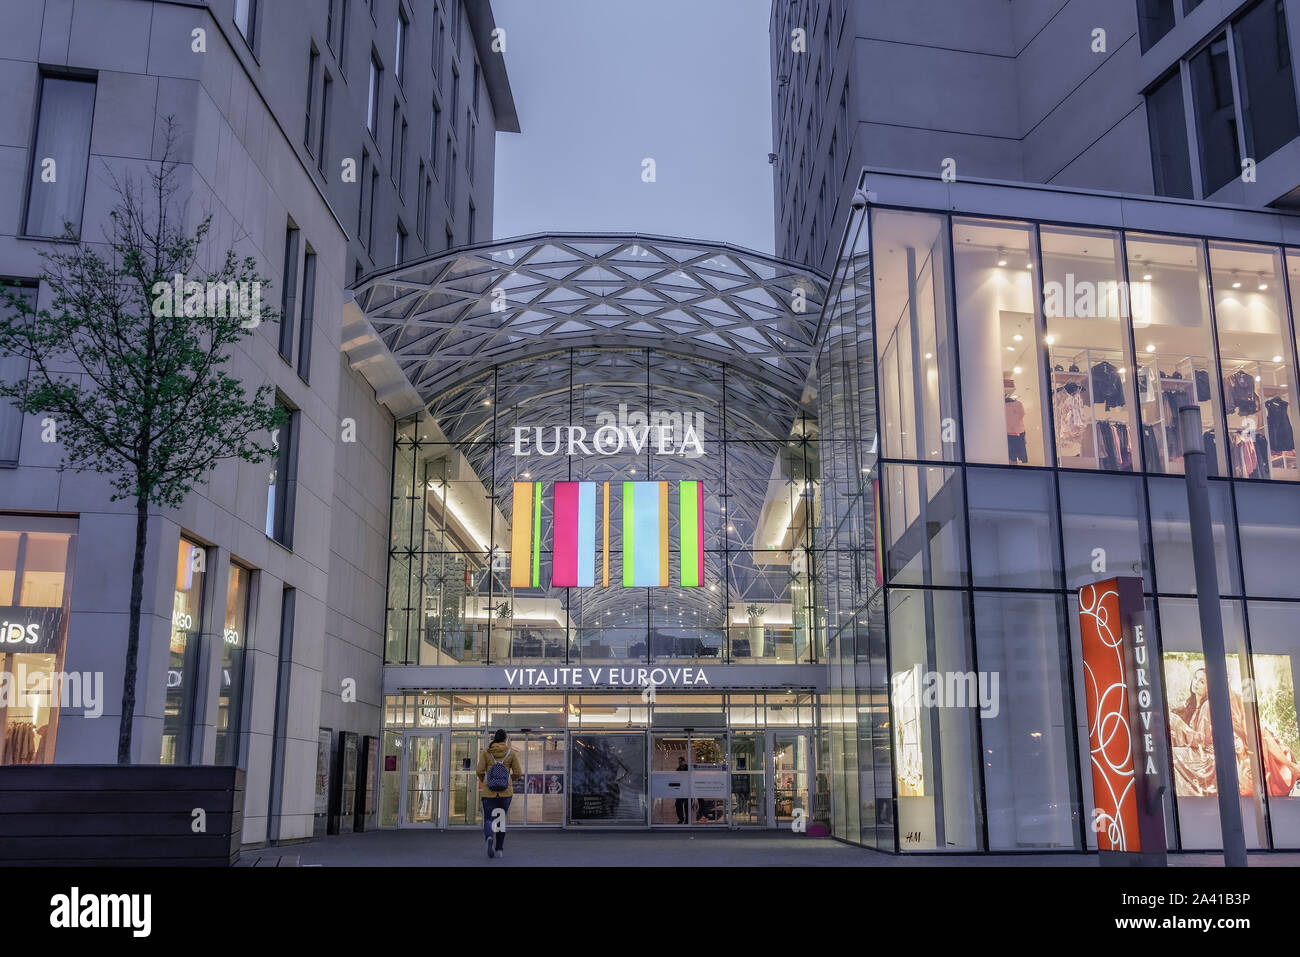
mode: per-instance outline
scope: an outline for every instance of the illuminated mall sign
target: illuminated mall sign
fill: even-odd
[[[1142,578],[1118,576],[1080,588],[1078,603],[1094,800],[1091,816],[1102,863],[1163,863],[1166,850],[1162,795],[1165,788],[1159,766],[1159,744],[1164,738],[1163,712],[1160,706],[1159,671],[1146,636]]]
[[[596,414],[595,428],[577,425],[553,426],[517,426],[513,428],[513,454],[519,457],[538,456],[547,457],[558,456],[638,454],[645,452],[694,458],[702,457],[705,452],[701,435],[704,429],[704,413],[699,411],[675,410],[628,411],[627,404],[620,404],[618,412],[603,411]]]
[[[522,667],[501,669],[505,687],[533,689],[544,688],[591,688],[601,690],[620,688],[644,688],[656,687],[679,688],[711,685],[703,668],[686,666],[680,667],[632,667],[610,666],[606,667],[558,667],[546,668]]]
[[[61,607],[34,607],[0,606],[0,651],[7,653],[56,653],[59,645],[63,611]]]

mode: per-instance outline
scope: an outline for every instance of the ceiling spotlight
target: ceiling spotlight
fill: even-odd
[[[1007,346],[1005,350],[1010,351],[1014,352],[1015,350],[1013,346]]]
[[[1016,365],[1013,369],[1013,374],[1020,374],[1022,371],[1022,367]]]
[[[1268,287],[1267,283],[1261,283],[1257,287],[1259,291],[1267,291]]]
[[[925,359],[932,359],[933,354],[929,352],[928,351],[925,355]]]
[[[1023,336],[1018,333],[1012,336],[1013,341],[1019,342],[1023,340]]]
[[[531,477],[531,473],[526,471],[522,473],[522,477],[526,479],[532,478]]]
[[[1045,343],[1049,345],[1053,344],[1055,340],[1054,336],[1049,334],[1045,338]]]
[[[1281,363],[1284,358],[1280,355],[1273,356],[1271,361],[1277,363]]]
[[[1122,375],[1126,373],[1126,369],[1125,368],[1121,368],[1117,370],[1120,375]]]
[[[1156,348],[1154,344],[1148,344],[1145,348],[1145,352],[1151,353],[1155,352]]]
[[[1030,263],[1026,263],[1025,269],[1029,270],[1033,270],[1033,264],[1031,261]]]
[[[1005,257],[1003,257],[998,260],[998,267],[1004,267],[1007,265],[1007,261]]]
[[[1240,280],[1232,282],[1232,288],[1237,289],[1241,288],[1242,284]]]
[[[1257,383],[1261,382],[1261,376],[1258,375],[1254,378]]]
[[[1142,276],[1144,281],[1148,281],[1152,280],[1152,274],[1147,273]]]

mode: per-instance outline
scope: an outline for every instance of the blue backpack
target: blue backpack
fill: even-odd
[[[495,758],[485,774],[484,782],[487,788],[492,791],[501,791],[508,790],[511,785],[511,771],[504,762],[511,752],[507,750],[506,755],[500,758]]]

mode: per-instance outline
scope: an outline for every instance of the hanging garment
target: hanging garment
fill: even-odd
[[[1162,397],[1166,427],[1167,455],[1170,460],[1183,457],[1183,452],[1180,429],[1178,425],[1179,419],[1179,410],[1183,405],[1190,404],[1190,397],[1186,391],[1180,388],[1163,390]]]
[[[1266,479],[1270,478],[1269,448],[1267,439],[1263,433],[1257,432],[1254,439],[1254,452],[1257,462],[1254,478]]]
[[[1104,403],[1107,410],[1125,405],[1123,384],[1116,367],[1108,361],[1103,360],[1093,366],[1091,371],[1092,391],[1093,403]]]
[[[1218,467],[1217,449],[1214,430],[1207,430],[1203,436],[1203,446],[1206,456],[1207,475],[1212,476],[1218,476],[1219,472]]]
[[[1209,372],[1202,370],[1196,370],[1194,376],[1195,379],[1197,402],[1208,401],[1211,397]]]
[[[1065,389],[1056,392],[1055,413],[1058,453],[1062,458],[1082,455],[1082,440],[1089,423],[1085,408],[1081,390],[1070,391]]]
[[[1279,395],[1265,401],[1268,434],[1273,452],[1278,453],[1291,451],[1295,450],[1294,436],[1289,416],[1287,401]]]
[[[1026,438],[1026,434],[1023,432],[1018,435],[1007,435],[1009,464],[1028,463]]]
[[[1025,423],[1026,411],[1023,403],[1016,399],[1010,399],[1005,402],[1006,429],[1009,436],[1022,435],[1025,431]]]
[[[1142,437],[1145,459],[1148,471],[1162,471],[1159,464],[1160,458],[1160,448],[1157,429],[1155,425],[1143,425],[1142,430]]]
[[[1253,415],[1259,411],[1259,397],[1255,390],[1255,379],[1244,371],[1239,370],[1231,375],[1227,381],[1227,398],[1228,412],[1243,415]]]
[[[1254,442],[1243,435],[1239,435],[1235,445],[1239,466],[1238,473],[1240,477],[1249,478],[1255,477],[1258,466]]]
[[[3,755],[0,759],[0,763],[7,764],[28,764],[33,763],[36,753],[36,739],[34,726],[31,722],[21,721],[10,724],[6,731],[3,750]]]

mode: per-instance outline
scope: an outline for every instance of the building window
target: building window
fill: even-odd
[[[1160,195],[1187,198],[1193,198],[1193,186],[1185,116],[1181,74],[1176,70],[1146,96],[1147,112],[1155,190]]]
[[[296,486],[296,433],[299,413],[289,407],[281,400],[277,400],[277,407],[285,417],[284,423],[272,435],[273,454],[268,473],[268,489],[265,531],[266,535],[288,548],[292,548],[294,505]]]
[[[450,215],[454,215],[454,187],[456,154],[449,133],[446,140],[446,155],[444,189],[445,198]]]
[[[452,86],[450,104],[452,120],[454,122],[459,100],[459,88],[460,82],[459,71],[453,62],[452,69]]]
[[[321,109],[317,150],[317,157],[318,169],[325,175],[327,147],[329,132],[333,80],[327,70],[323,75]]]
[[[366,229],[367,245],[371,242],[374,230],[375,202],[379,174],[377,168],[372,167],[369,188],[369,197],[366,206]],[[372,247],[372,258],[375,252]]]
[[[461,52],[462,42],[462,35],[464,31],[464,5],[463,0],[453,0],[456,7],[455,14],[454,37],[455,48],[458,54]]]
[[[394,255],[394,265],[398,265],[406,260],[406,248],[407,232],[400,222],[397,225],[395,234]]]
[[[369,246],[369,238],[366,228],[368,220],[368,189],[370,161],[369,153],[363,147],[361,161],[361,168],[359,181],[360,196],[357,231],[358,236],[363,246]]]
[[[347,32],[350,0],[340,0],[340,15],[338,21],[338,35],[337,58],[340,71],[345,77],[347,71],[346,62],[347,40]]]
[[[63,660],[77,537],[77,520],[0,515],[0,613],[15,637],[20,629],[23,637],[6,643],[0,657],[0,672],[10,691],[0,716],[4,738],[0,745],[0,764],[53,764],[60,710],[84,705],[89,712],[92,703],[63,695],[56,699],[44,690],[53,688],[56,669]]]
[[[0,396],[0,466],[17,464],[19,460],[24,416],[14,400],[6,396]],[[27,381],[29,370],[29,359],[25,356],[0,354],[0,380],[8,385]],[[13,290],[16,294],[22,296],[30,307],[36,305],[37,287],[33,285]]]
[[[396,184],[398,188],[399,198],[404,198],[404,174],[408,135],[408,122],[403,118],[400,127],[400,133],[398,145],[398,160],[396,174]]]
[[[466,162],[468,178],[468,182],[472,184],[474,180],[474,166],[476,151],[476,128],[471,113],[467,109],[467,123]]]
[[[481,68],[476,57],[473,67],[472,108],[476,116],[479,110],[479,96],[481,81]]]
[[[423,242],[426,236],[425,219],[428,195],[426,169],[424,161],[421,159],[418,164],[417,175],[417,202],[416,227],[417,239]]]
[[[206,578],[207,548],[183,536],[179,542],[175,568],[171,628],[163,717],[161,765],[188,764],[190,760],[190,737],[193,721],[193,713],[204,607],[204,585]]]
[[[367,129],[378,143],[378,112],[383,69],[373,51],[370,64],[367,109]]]
[[[286,361],[292,361],[297,306],[296,297],[297,271],[300,231],[290,223],[286,230],[284,250],[284,261],[280,323],[279,352]]]
[[[310,47],[308,79],[305,102],[305,117],[304,144],[310,153],[313,148],[313,135],[314,117],[316,76],[319,67],[320,55],[314,44]]]
[[[1144,53],[1170,31],[1175,24],[1174,0],[1137,0],[1139,35],[1141,52]]]
[[[393,105],[390,150],[390,174],[395,184],[398,180],[401,160],[400,155],[401,118],[399,102],[395,100]]]
[[[317,256],[309,245],[304,253],[301,305],[301,322],[299,339],[297,372],[306,381],[310,376],[312,336],[313,330]]]
[[[1270,155],[1283,145],[1300,135],[1300,127],[1283,0],[1262,0],[1232,25],[1242,98],[1242,111],[1247,155],[1257,161]]]
[[[437,166],[438,147],[440,142],[441,118],[441,108],[435,96],[432,105],[431,134],[429,154],[432,167],[436,172]]]
[[[238,765],[240,761],[240,742],[246,650],[249,644],[250,604],[250,588],[252,573],[244,567],[232,562],[229,566],[228,573],[224,628],[222,637],[221,674],[215,734],[216,749],[215,760],[216,765]]]
[[[467,242],[471,243],[475,242],[476,236],[476,207],[472,201],[468,204],[467,227]]]
[[[96,81],[79,78],[44,76],[41,81],[38,125],[30,165],[31,169],[24,231],[25,235],[56,238],[80,236],[85,195],[90,142],[96,94]]]
[[[424,234],[426,238],[426,243],[432,239],[430,216],[432,207],[431,198],[433,186],[433,181],[432,177],[426,174],[425,179],[424,206],[421,213],[421,217],[424,223]]]
[[[1208,197],[1241,173],[1241,162],[1227,36],[1221,35],[1188,62],[1192,83],[1193,100],[1196,117],[1202,178],[1204,193]]]
[[[235,0],[234,20],[235,26],[248,44],[250,48],[254,48],[257,16],[258,10],[258,0]]]
[[[399,84],[404,83],[405,76],[406,48],[406,42],[409,23],[406,13],[399,3],[396,37],[395,60],[395,76]]]

